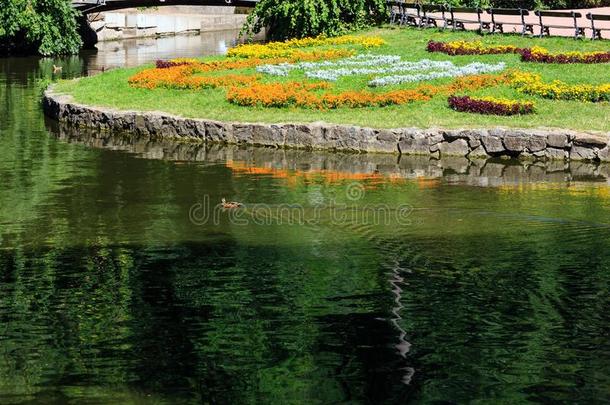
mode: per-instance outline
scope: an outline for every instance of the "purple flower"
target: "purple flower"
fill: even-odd
[[[529,114],[534,112],[534,105],[531,103],[523,103],[499,100],[496,102],[489,100],[478,99],[467,96],[457,96],[453,95],[448,98],[449,107],[457,111],[490,115],[504,115],[502,116]]]

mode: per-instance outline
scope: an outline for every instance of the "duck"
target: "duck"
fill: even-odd
[[[222,208],[227,209],[232,209],[239,208],[243,206],[243,204],[238,202],[227,202],[225,198],[222,198],[221,203]]]
[[[63,67],[61,66],[57,66],[53,64],[53,73],[57,73],[62,72]]]

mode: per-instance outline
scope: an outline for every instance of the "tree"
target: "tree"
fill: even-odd
[[[339,35],[353,29],[362,28],[368,24],[381,21],[385,18],[387,13],[385,0],[261,0],[249,17],[246,26],[248,32],[259,32],[266,27],[271,38],[276,39],[298,38],[302,37],[323,35],[332,36]]]
[[[42,55],[69,54],[78,52],[82,43],[78,33],[78,25],[77,18],[79,14],[71,5],[70,0],[0,0],[0,53],[25,52],[36,52]]]

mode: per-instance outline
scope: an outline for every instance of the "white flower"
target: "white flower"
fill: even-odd
[[[425,59],[416,62],[408,61],[401,61],[401,56],[393,55],[360,54],[352,57],[335,61],[288,63],[261,65],[256,68],[256,72],[276,76],[287,76],[292,70],[301,70],[307,78],[329,81],[337,81],[342,77],[364,75],[379,75],[369,82],[369,86],[375,87],[443,78],[489,73],[504,70],[505,63],[491,64],[476,62],[460,67],[454,65],[451,61],[436,61]],[[422,73],[399,75],[395,73],[417,72],[421,71]],[[395,75],[384,76],[390,74]]]
[[[325,80],[335,81],[342,77],[347,76],[382,74],[415,71],[422,71],[434,69],[450,69],[455,67],[453,63],[449,61],[433,61],[426,59],[418,62],[398,62],[390,66],[349,68],[341,68],[330,70],[305,70],[305,77],[314,78]]]
[[[454,67],[450,69],[426,73],[407,75],[397,75],[381,77],[376,78],[369,82],[369,86],[376,87],[390,85],[394,85],[411,82],[432,80],[441,78],[456,77],[496,72],[505,69],[506,65],[502,62],[495,64],[488,64],[476,62],[460,67]]]

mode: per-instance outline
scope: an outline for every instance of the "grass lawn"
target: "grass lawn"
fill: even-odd
[[[191,90],[149,89],[130,88],[128,78],[145,67],[129,69],[119,69],[75,81],[62,81],[56,85],[56,91],[73,95],[77,103],[142,111],[163,111],[181,116],[231,121],[276,123],[321,121],[383,128],[436,126],[450,128],[497,126],[526,127],[550,127],[583,130],[610,131],[610,102],[592,103],[572,101],[555,101],[522,94],[507,86],[477,90],[468,94],[476,96],[484,95],[536,101],[537,114],[511,117],[490,116],[456,112],[447,107],[447,96],[437,96],[430,101],[388,107],[324,110],[297,108],[242,107],[227,102],[224,89]],[[457,32],[403,28],[371,29],[360,34],[380,35],[387,41],[387,45],[361,52],[397,55],[408,61],[418,61],[422,59],[447,60],[461,66],[476,61],[488,63],[506,62],[507,67],[539,73],[545,81],[560,80],[572,84],[590,84],[597,85],[610,82],[610,64],[549,64],[520,62],[520,56],[511,54],[472,56],[451,56],[440,53],[427,53],[426,48],[427,41],[479,40],[486,44],[509,44],[521,47],[543,46],[553,52],[578,51],[610,51],[610,41],[575,40],[567,38],[524,38],[512,35],[490,35],[482,36],[469,32]],[[366,89],[369,77],[344,77],[334,84],[334,91]],[[303,73],[291,72],[288,78],[264,76],[262,81],[301,80]],[[370,91],[384,91],[416,87],[421,82],[373,89]],[[432,84],[446,84],[455,79],[447,78],[426,82]],[[237,73],[254,73],[254,69],[243,69]]]

